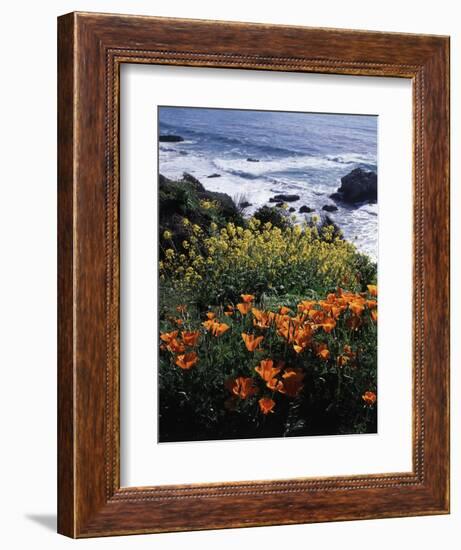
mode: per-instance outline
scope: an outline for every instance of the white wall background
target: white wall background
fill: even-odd
[[[458,548],[461,520],[461,409],[459,405],[461,338],[456,338],[461,322],[458,305],[461,297],[457,285],[453,284],[452,307],[453,325],[452,392],[452,514],[448,516],[356,522],[113,538],[75,542],[55,534],[56,454],[56,63],[56,16],[70,11],[78,10],[320,26],[451,35],[452,40],[452,279],[455,283],[461,275],[458,249],[461,227],[457,205],[461,199],[457,183],[460,177],[460,165],[455,152],[460,150],[460,113],[461,77],[461,27],[458,3],[450,0],[373,2],[358,0],[307,3],[296,0],[253,2],[242,0],[223,2],[203,0],[156,3],[145,0],[98,0],[30,2],[11,0],[2,6],[0,38],[3,53],[0,92],[1,177],[0,182],[0,359],[1,371],[0,396],[0,491],[1,545],[6,549],[27,548],[41,549],[66,548],[77,545],[83,548],[152,548],[175,549],[187,546],[207,549],[264,546],[265,550],[278,549],[289,544],[330,549],[339,546],[344,550],[366,546],[378,550],[393,547],[413,547],[422,550],[437,547]]]

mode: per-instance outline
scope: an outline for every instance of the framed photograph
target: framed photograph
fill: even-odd
[[[449,513],[449,41],[448,37],[73,12],[58,19],[58,176],[59,290],[58,369],[58,531],[70,538]]]

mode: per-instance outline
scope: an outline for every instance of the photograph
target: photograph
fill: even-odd
[[[291,544],[329,550],[414,548],[418,550],[453,550],[460,546],[461,413],[457,392],[461,386],[461,285],[461,214],[460,178],[461,112],[461,31],[458,2],[388,2],[383,6],[363,0],[320,2],[189,1],[53,1],[2,3],[5,62],[1,95],[2,181],[0,188],[1,279],[2,473],[0,509],[4,550],[185,550],[281,549]]]
[[[158,218],[159,257],[158,278],[159,344],[158,375],[158,442],[168,442],[377,433],[377,333],[378,311],[377,261],[378,231],[377,142],[378,116],[361,114],[337,114],[158,106]]]

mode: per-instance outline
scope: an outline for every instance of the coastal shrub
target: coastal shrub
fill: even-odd
[[[266,205],[264,205],[257,210],[254,215],[254,218],[260,221],[263,225],[267,223],[271,223],[273,227],[278,227],[284,229],[291,225],[290,220],[283,210],[278,209],[274,207],[270,207]]]
[[[263,299],[258,301],[254,294],[241,294],[238,302],[210,306],[206,312],[199,314],[186,304],[179,304],[160,321],[159,420],[160,441],[166,441],[325,434],[368,433],[376,431],[377,398],[376,357],[377,286],[369,285],[366,292],[358,293],[338,289],[317,300],[307,299],[271,307]]]
[[[313,296],[325,294],[340,286],[359,291],[364,276],[360,271],[357,262],[359,256],[354,246],[337,235],[332,226],[319,227],[306,224],[281,228],[251,217],[244,227],[229,223],[220,228],[214,222],[205,230],[187,219],[183,220],[183,231],[187,231],[187,237],[178,245],[169,232],[164,237],[163,259],[160,264],[160,280],[162,284],[169,285],[179,294],[189,294],[200,309],[225,302],[236,302],[240,293],[253,292],[259,299],[264,295],[278,295]],[[373,282],[372,270],[367,263],[366,275]]]
[[[377,280],[377,266],[375,262],[372,262],[368,256],[362,253],[357,253],[356,261],[357,271],[357,283],[362,291],[366,290],[366,287],[368,283],[376,284]]]
[[[213,223],[222,228],[226,223],[231,222],[242,225],[244,221],[240,211],[229,196],[224,193],[207,191],[200,182],[190,174],[184,173],[182,180],[175,181],[159,175],[158,209],[159,217],[160,255],[162,256],[167,244],[163,236],[171,234],[171,239],[178,247],[187,236],[188,232],[183,223],[184,219],[205,229]]]

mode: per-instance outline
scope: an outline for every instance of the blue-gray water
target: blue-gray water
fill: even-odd
[[[210,190],[225,192],[235,199],[244,195],[252,205],[244,212],[249,215],[276,194],[289,193],[300,195],[300,200],[291,204],[298,210],[302,204],[315,209],[315,214],[321,214],[323,205],[335,203],[328,197],[340,186],[340,178],[356,167],[377,170],[377,116],[327,114],[170,107],[159,107],[159,133],[164,134],[177,134],[185,139],[180,143],[159,142],[159,171],[167,177],[176,178],[186,171],[194,175]],[[373,259],[377,259],[377,204],[367,204],[354,209],[338,205],[339,210],[328,215],[343,229],[345,237]],[[221,174],[219,178],[206,177],[214,173]],[[305,215],[296,213],[297,217],[301,221]],[[248,158],[256,159],[260,162],[248,162]]]

